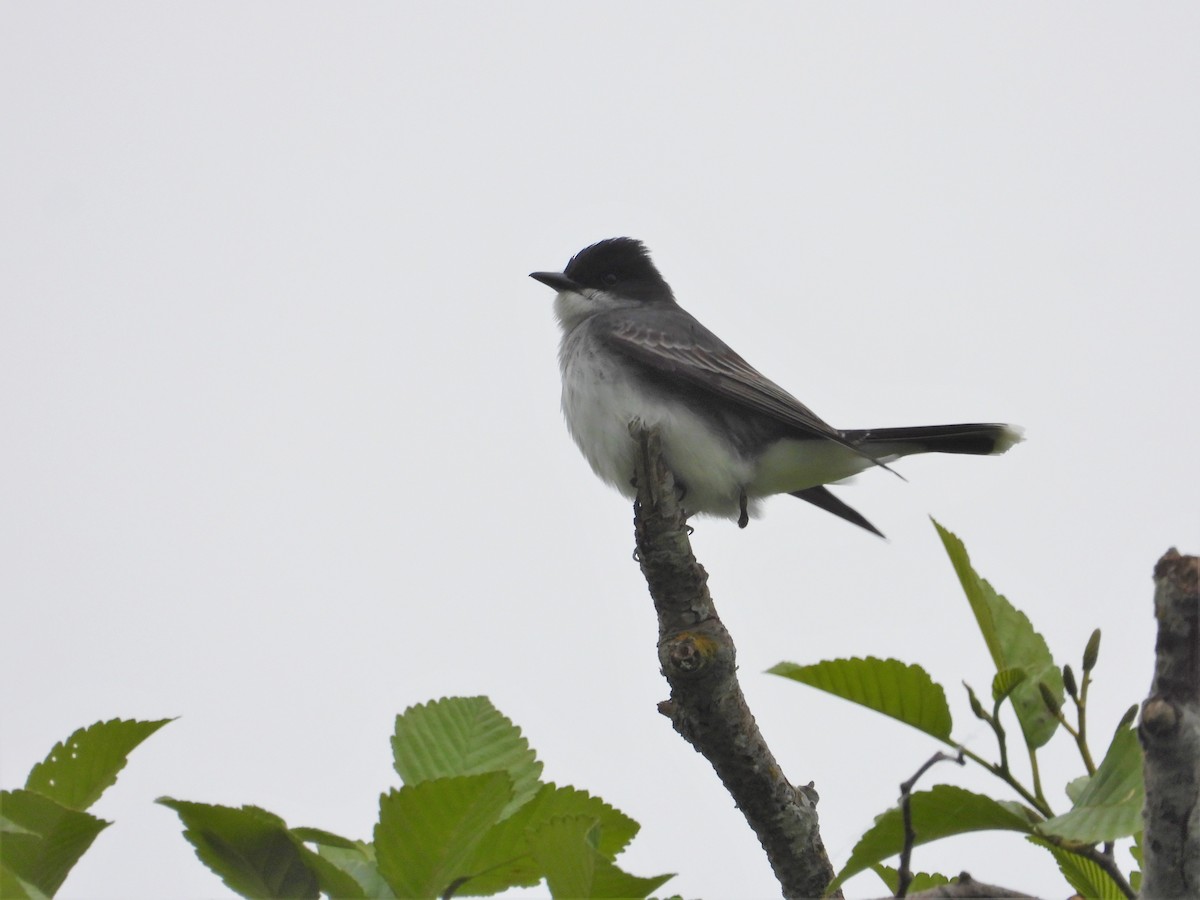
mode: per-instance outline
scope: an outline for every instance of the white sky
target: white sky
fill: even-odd
[[[756,841],[707,765],[659,717],[654,613],[632,555],[631,508],[592,477],[560,423],[552,292],[525,277],[606,236],[642,237],[682,303],[766,373],[840,428],[997,419],[1025,425],[1028,441],[1003,459],[927,458],[900,464],[910,483],[870,473],[839,493],[890,535],[886,543],[801,503],[778,497],[749,529],[700,520],[693,541],[739,649],[743,689],[791,780],[817,783],[825,840],[836,865],[936,745],[902,726],[761,672],[778,661],[876,654],[922,663],[948,688],[959,739],[990,755],[990,734],[969,715],[959,681],[989,686],[985,652],[927,514],[961,534],[981,571],[1031,617],[1061,661],[1076,661],[1093,626],[1105,629],[1091,719],[1100,751],[1123,709],[1145,696],[1152,665],[1151,568],[1164,549],[1200,550],[1196,349],[1200,280],[1200,6],[1191,3],[917,4],[77,4],[9,2],[0,7],[0,407],[5,428],[0,488],[1,784],[13,788],[56,741],[99,718],[181,716],[145,744],[94,812],[114,820],[64,885],[63,897],[203,897],[225,890],[196,860],[158,796],[263,806],[298,824],[369,838],[379,792],[396,783],[387,739],[400,709],[441,695],[485,693],[524,729],[553,779],[597,793],[644,825],[621,864],[636,873],[680,872],[665,890],[709,898],[773,897],[778,890]],[[1006,834],[918,849],[914,863],[1063,897],[1050,857]],[[1044,763],[1049,785],[1079,774],[1065,741]],[[925,781],[946,780],[1011,796],[974,773],[939,767]],[[881,893],[870,874],[849,885],[856,897]]]

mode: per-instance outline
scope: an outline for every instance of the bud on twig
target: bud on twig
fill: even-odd
[[[1083,656],[1083,671],[1086,673],[1090,672],[1095,666],[1097,661],[1101,635],[1100,629],[1095,629],[1088,640]]]
[[[1069,696],[1074,700],[1078,700],[1077,686],[1074,674],[1069,664],[1063,666],[1062,675],[1065,689]]]
[[[969,703],[972,713],[978,718],[985,721],[989,721],[992,719],[985,710],[971,687],[964,682],[964,686],[968,693]]]
[[[1045,682],[1039,682],[1039,690],[1044,703],[1049,711],[1057,717],[1060,713],[1061,709],[1061,705],[1051,689]]]

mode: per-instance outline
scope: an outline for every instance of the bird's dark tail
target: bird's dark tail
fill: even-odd
[[[873,525],[862,515],[835,496],[823,486],[819,486],[790,493],[793,496],[811,503],[821,509],[838,516],[881,537],[886,536]]]
[[[1020,427],[1002,424],[953,424],[949,425],[887,428],[843,431],[842,435],[847,441],[867,454],[889,460],[912,454],[931,452],[959,454],[988,455],[1003,453],[1023,439]],[[792,495],[882,537],[882,533],[864,517],[822,486],[791,492]]]
[[[889,456],[893,453],[900,456],[928,452],[980,455],[1002,454],[1024,438],[1019,427],[1003,424],[954,424],[952,425],[904,427],[843,431],[843,435],[849,442],[870,452],[874,447],[882,445],[895,445],[885,449],[882,455]]]

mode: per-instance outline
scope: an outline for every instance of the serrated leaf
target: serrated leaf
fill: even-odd
[[[1126,729],[1116,734],[1103,760],[1078,797],[1072,810],[1041,823],[1038,832],[1084,843],[1102,842],[1132,835],[1142,829],[1141,813],[1145,797],[1142,773],[1142,755],[1135,729]]]
[[[543,785],[533,800],[519,812],[528,828],[554,818],[585,817],[595,820],[599,826],[599,838],[596,846],[597,852],[609,859],[614,859],[629,843],[640,829],[640,825],[633,819],[600,798],[580,789],[548,783]]]
[[[906,664],[898,660],[867,657],[829,660],[806,666],[784,662],[773,667],[767,672],[795,680],[875,710],[950,744],[952,722],[944,691],[920,666]]]
[[[1026,836],[1028,841],[1049,851],[1054,858],[1062,875],[1079,896],[1095,900],[1125,900],[1125,894],[1117,884],[1098,864],[1087,858],[1058,847],[1041,838],[1034,836]]]
[[[184,801],[163,797],[157,802],[175,811],[185,826],[184,836],[194,847],[198,858],[232,890],[245,897],[317,897],[321,891],[337,896],[364,896],[353,879],[309,849],[291,833],[281,818],[259,807],[245,806],[238,808]]]
[[[938,873],[927,873],[919,872],[914,874],[905,894],[913,894],[951,883],[951,878]],[[899,874],[897,869],[881,864],[870,865],[871,870],[881,878],[891,894],[895,895],[899,887]]]
[[[950,785],[938,785],[928,791],[911,794],[911,808],[916,846],[948,836],[983,830],[1003,830],[1032,833],[1033,813],[1014,803],[1006,803]],[[849,878],[870,866],[900,853],[903,847],[903,822],[900,807],[895,807],[881,814],[852,850],[849,860],[826,890],[831,893]]]
[[[380,817],[375,829],[375,851],[379,872],[398,896],[408,898],[437,897],[463,878],[475,874],[467,868],[472,855],[512,798],[512,783],[504,771],[428,780],[385,793],[380,799]]]
[[[466,871],[475,873],[455,894],[465,896],[481,896],[499,892],[510,887],[536,885],[545,874],[531,855],[527,838],[528,833],[555,818],[583,817],[598,823],[597,853],[610,860],[623,850],[639,829],[638,823],[599,798],[572,787],[559,787],[551,783],[542,785],[536,795],[513,814],[491,829],[465,864]]]
[[[517,726],[497,710],[486,697],[453,697],[411,707],[397,717],[392,744],[395,768],[406,785],[415,785],[427,780],[497,771],[506,772],[513,786],[513,797],[502,814],[509,815],[537,791],[542,765]]]
[[[530,836],[531,854],[546,876],[547,886],[553,897],[583,898],[591,897],[595,869],[598,859],[588,839],[595,827],[595,821],[584,817],[554,819],[537,827]]]
[[[1027,616],[1016,608],[975,571],[963,544],[958,537],[934,521],[935,526],[959,579],[998,673],[1008,669],[1023,668],[1027,677],[1011,691],[1009,698],[1018,719],[1027,745],[1034,750],[1048,742],[1058,727],[1058,720],[1047,709],[1038,686],[1043,681],[1061,705],[1064,692],[1061,669],[1055,664],[1045,640],[1033,627]]]
[[[81,811],[69,808],[39,793],[26,790],[0,791],[0,869],[10,874],[13,878],[5,881],[6,889],[13,888],[12,879],[22,884],[15,896],[32,895],[37,891],[49,896],[57,891],[76,862],[90,846],[98,834],[111,823]]]
[[[623,871],[595,850],[597,822],[587,817],[555,818],[533,830],[529,837],[531,853],[545,874],[548,889],[554,898],[644,898],[672,877],[668,875],[646,878],[639,878]]]
[[[1008,697],[1016,687],[1026,680],[1027,674],[1023,667],[1011,667],[997,672],[992,683],[992,691],[993,701],[998,704]]]
[[[113,784],[132,750],[171,719],[148,721],[114,719],[79,729],[64,741],[55,745],[44,761],[35,765],[28,776],[25,788],[48,797],[71,809],[86,810],[98,799],[106,788]]]

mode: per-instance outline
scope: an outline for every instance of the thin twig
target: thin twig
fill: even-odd
[[[914,877],[911,868],[911,858],[916,836],[912,823],[911,808],[911,792],[918,779],[932,766],[943,761],[952,761],[960,765],[965,765],[964,753],[960,747],[957,755],[953,756],[938,751],[918,769],[911,778],[900,785],[901,796],[900,800],[904,832],[904,840],[898,872],[898,884],[895,897],[904,898]]]
[[[1000,711],[1001,701],[998,701],[994,707],[991,722],[992,726],[997,738],[999,749],[1000,760],[999,765],[1005,772],[1009,772],[1007,747],[1006,738],[1006,733],[1000,721]]]

